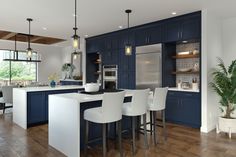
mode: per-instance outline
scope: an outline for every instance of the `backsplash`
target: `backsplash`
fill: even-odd
[[[194,64],[196,64],[200,65],[199,60],[199,58],[190,58],[186,59],[177,59],[176,62],[176,70],[186,68],[193,68],[194,66]],[[199,50],[200,48],[200,44],[198,43],[188,43],[184,44],[177,44],[176,47],[176,53],[181,52],[189,51],[192,52],[195,50]],[[199,83],[199,74],[178,74],[176,75],[176,79],[177,83],[179,81],[192,83],[192,79],[195,78],[196,78],[198,83]]]

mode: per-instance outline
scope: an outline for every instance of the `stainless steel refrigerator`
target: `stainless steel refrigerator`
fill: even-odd
[[[162,58],[161,60],[162,54],[162,45],[160,44],[156,44],[152,45],[142,46],[136,47],[136,88],[138,89],[142,89],[149,88],[152,90],[153,90],[157,87],[161,87],[162,85]]]

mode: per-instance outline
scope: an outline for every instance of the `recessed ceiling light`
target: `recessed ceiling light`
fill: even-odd
[[[121,29],[124,27],[120,25],[121,26],[117,26]]]
[[[182,41],[182,43],[188,43],[188,41]]]
[[[43,30],[47,30],[47,28],[46,27],[42,27]]]
[[[172,12],[172,15],[176,15],[177,13],[176,12]]]
[[[85,37],[88,37],[90,35],[85,35]]]

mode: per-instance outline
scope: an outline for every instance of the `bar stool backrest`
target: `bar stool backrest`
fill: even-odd
[[[13,88],[16,88],[18,86],[12,85],[8,86],[2,86],[2,93],[5,104],[6,103],[12,104],[13,102]]]
[[[131,111],[132,111],[134,115],[142,115],[146,113],[147,109],[148,97],[150,90],[151,89],[147,89],[143,90],[133,90],[132,93],[133,94],[131,104]]]
[[[123,92],[106,93],[104,93],[102,101],[102,114],[104,119],[107,120],[112,121],[110,122],[121,120],[122,118],[122,107],[124,100],[125,95],[125,91],[121,91]]]
[[[153,107],[157,110],[164,110],[166,107],[166,100],[168,89],[167,87],[163,88],[155,88],[155,91],[153,99],[153,105],[156,107]]]

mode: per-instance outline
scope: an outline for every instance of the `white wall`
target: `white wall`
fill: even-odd
[[[223,40],[223,51],[224,55],[223,58],[225,62],[227,65],[231,63],[232,61],[232,60],[236,59],[236,30],[235,32],[236,24],[236,17],[232,18],[226,19],[222,21],[223,25],[222,42]]]
[[[61,47],[42,45],[36,44],[32,44],[31,46],[33,50],[37,51],[40,55],[41,53],[41,58],[42,62],[40,63],[38,63],[38,81],[41,82],[47,83],[48,81],[48,76],[52,74],[53,73],[61,74],[62,58],[62,49]],[[9,49],[13,50],[15,49],[14,44],[14,42],[10,41],[0,40],[0,49]],[[17,49],[20,50],[26,50],[27,46],[27,44],[25,43],[17,42]]]
[[[229,18],[222,21],[223,25],[222,26],[222,36],[223,48],[222,52],[224,53],[223,58],[224,61],[227,66],[234,60],[236,59],[236,30],[235,32],[236,24],[236,17],[231,17],[233,18]],[[236,117],[236,112],[234,112],[233,116]]]
[[[202,13],[202,122],[201,131],[204,132],[208,132],[214,129],[217,123],[217,119],[219,115],[219,105],[218,101],[219,99],[218,97],[212,90],[209,86],[209,83],[212,79],[211,73],[213,68],[215,68],[217,64],[217,57],[222,57],[222,24],[221,19],[217,17],[208,10],[203,10]]]

